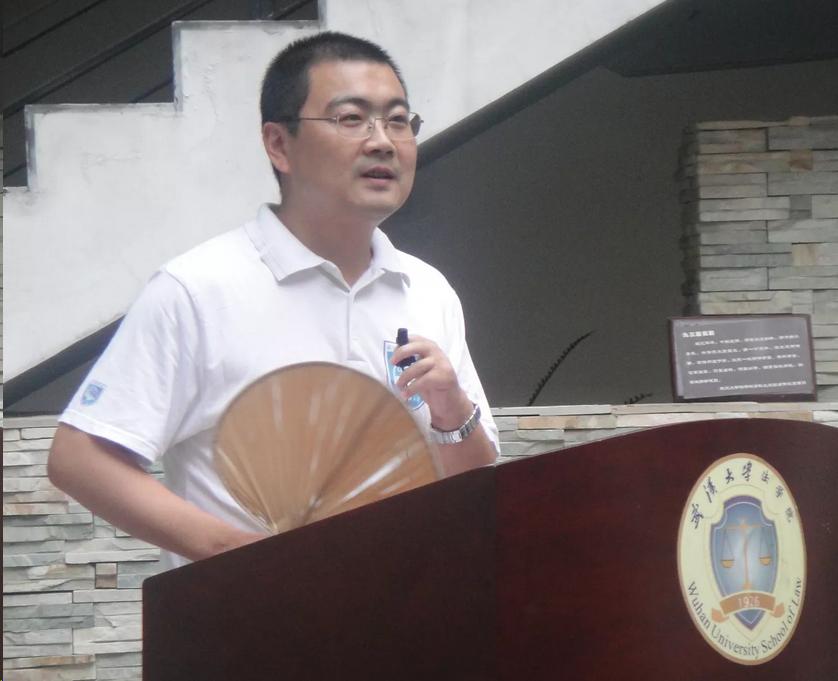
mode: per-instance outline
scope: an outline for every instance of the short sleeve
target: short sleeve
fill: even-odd
[[[93,367],[59,420],[88,433],[122,445],[150,463],[156,460],[174,444],[185,437],[187,412],[200,394],[198,367],[202,351],[199,318],[191,297],[181,283],[165,271],[160,271],[151,279],[127,314],[106,350]]]

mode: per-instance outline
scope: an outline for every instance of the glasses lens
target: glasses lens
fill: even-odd
[[[337,132],[343,136],[356,139],[365,139],[371,136],[376,120],[382,120],[386,134],[393,140],[401,141],[413,139],[418,133],[423,121],[418,114],[412,112],[404,115],[395,115],[385,118],[367,118],[355,113],[340,114],[334,119]]]
[[[370,136],[369,120],[366,118],[356,113],[345,113],[337,116],[335,120],[337,130],[341,135],[352,138],[362,139]]]

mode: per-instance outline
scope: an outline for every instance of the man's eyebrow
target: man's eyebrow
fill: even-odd
[[[331,110],[343,104],[352,104],[367,110],[374,108],[371,102],[363,97],[351,96],[343,96],[332,99],[327,106],[327,110]],[[405,98],[396,97],[391,99],[385,104],[384,109],[388,110],[398,106],[402,106],[409,109],[409,104]]]

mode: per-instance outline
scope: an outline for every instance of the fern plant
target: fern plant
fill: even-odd
[[[551,365],[548,371],[539,381],[535,390],[526,405],[531,407],[540,393],[560,365],[575,348],[583,341],[595,332],[592,330],[577,338],[568,345]]]

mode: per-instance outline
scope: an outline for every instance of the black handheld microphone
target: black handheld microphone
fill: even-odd
[[[398,346],[400,347],[408,343],[408,330],[405,328],[399,328],[397,332],[397,337],[396,341]],[[407,369],[412,364],[416,361],[416,357],[412,355],[397,363],[398,366],[403,369]]]

